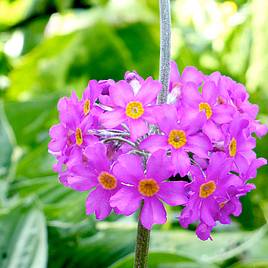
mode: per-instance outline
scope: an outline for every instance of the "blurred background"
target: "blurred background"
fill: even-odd
[[[112,215],[104,222],[96,222],[93,217],[86,216],[84,203],[87,195],[67,189],[58,183],[57,176],[52,170],[53,159],[47,152],[48,128],[57,121],[56,103],[60,96],[69,95],[74,88],[79,94],[85,88],[89,79],[122,79],[126,70],[136,70],[140,75],[158,77],[159,47],[159,24],[158,1],[154,0],[0,0],[0,268],[9,268],[118,267],[131,267],[136,229],[136,216],[125,218]],[[176,60],[180,70],[189,65],[194,65],[207,74],[217,70],[246,85],[251,96],[251,102],[260,105],[259,119],[265,124],[268,120],[268,0],[258,0],[219,1],[213,0],[173,0],[172,4],[172,58]],[[263,167],[254,182],[258,186],[256,190],[243,199],[244,209],[242,215],[229,226],[218,226],[213,235],[214,241],[199,242],[192,230],[182,230],[177,222],[178,208],[169,211],[168,224],[155,227],[152,233],[149,267],[233,268],[268,267],[268,240],[266,222],[268,215],[267,167]],[[268,158],[268,136],[257,142],[257,155]]]

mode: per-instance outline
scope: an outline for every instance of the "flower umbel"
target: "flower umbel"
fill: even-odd
[[[229,224],[232,216],[239,216],[242,210],[240,198],[255,188],[254,184],[247,182],[257,176],[257,169],[266,164],[266,159],[257,158],[253,150],[257,144],[253,133],[260,137],[267,133],[267,126],[263,125],[256,119],[258,107],[250,103],[248,94],[244,86],[217,72],[205,75],[194,67],[186,67],[180,75],[175,62],[171,62],[171,69],[167,100],[167,104],[157,104],[157,97],[162,86],[160,82],[150,78],[144,79],[134,71],[125,73],[125,79],[120,81],[107,80],[97,81],[91,79],[80,100],[73,91],[71,97],[64,97],[59,100],[58,106],[60,123],[52,126],[49,133],[51,140],[48,146],[49,152],[55,156],[57,162],[54,166],[54,170],[59,173],[60,182],[65,186],[79,192],[86,191],[88,195],[86,202],[86,214],[94,214],[98,220],[103,220],[113,212],[117,214],[130,215],[141,209],[140,220],[143,227],[149,230],[156,224],[164,224],[168,218],[164,204],[171,206],[184,206],[178,220],[185,229],[189,224],[197,223],[196,234],[202,240],[212,239],[211,232],[217,223]]]

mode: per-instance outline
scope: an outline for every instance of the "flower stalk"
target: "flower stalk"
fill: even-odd
[[[162,104],[167,102],[168,89],[169,85],[170,65],[170,58],[171,36],[171,21],[170,4],[170,0],[159,0],[160,22],[160,54],[159,75],[159,79],[162,85],[162,89],[158,97],[158,104]]]
[[[158,104],[163,104],[167,102],[167,98],[169,85],[170,67],[170,61],[171,27],[170,2],[170,0],[159,0],[160,25],[160,54],[159,75],[159,79],[162,85],[162,88],[158,96]],[[134,268],[143,268],[147,267],[148,256],[150,236],[150,231],[143,227],[139,219],[138,225],[135,254]],[[143,205],[142,203],[141,210],[142,210]]]
[[[139,219],[137,234],[136,243],[135,256],[135,260],[134,267],[137,268],[143,268],[147,267],[148,255],[149,247],[150,235],[150,231],[143,227],[140,220]],[[141,210],[143,206],[142,204],[141,208]]]

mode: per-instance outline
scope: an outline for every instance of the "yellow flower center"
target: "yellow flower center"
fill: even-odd
[[[137,119],[141,117],[144,113],[144,109],[141,102],[137,101],[131,101],[133,102],[129,102],[126,107],[125,114],[129,117],[133,119]]]
[[[235,138],[232,138],[230,143],[229,146],[229,154],[232,158],[233,157],[236,155],[237,149],[237,142]]]
[[[83,139],[82,132],[81,128],[77,128],[75,133],[76,143],[76,144],[80,146],[83,142]]]
[[[210,196],[212,194],[213,194],[216,189],[216,185],[214,181],[210,181],[206,183],[203,183],[200,187],[199,196],[202,198],[206,198]]]
[[[83,111],[85,116],[89,114],[90,110],[90,101],[88,98],[84,103],[83,107]]]
[[[199,105],[199,110],[200,112],[205,111],[205,113],[208,120],[212,115],[212,111],[211,107],[208,103],[204,102],[201,102]]]
[[[169,134],[168,141],[168,143],[174,147],[176,149],[178,149],[185,145],[187,141],[185,132],[182,130],[171,130]]]
[[[112,190],[116,188],[117,186],[117,180],[114,176],[107,172],[101,172],[99,176],[98,175],[98,180],[102,187],[107,190]]]
[[[150,197],[154,196],[159,190],[159,186],[157,182],[153,179],[144,179],[139,182],[138,190],[143,196]]]

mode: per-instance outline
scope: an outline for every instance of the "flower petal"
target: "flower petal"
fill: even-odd
[[[113,85],[109,88],[109,92],[111,99],[115,106],[119,106],[120,107],[125,108],[128,102],[132,101],[134,98],[134,93],[131,87],[126,81],[122,80]]]
[[[138,209],[139,209],[142,198],[142,197],[139,193],[136,188],[129,186],[130,187],[126,186],[122,188],[111,197],[110,201],[110,205],[118,210],[120,214],[123,214],[127,216],[132,214]]]
[[[210,104],[214,104],[216,101],[216,100],[218,93],[215,83],[211,81],[206,81],[203,86],[202,90],[202,94],[204,98],[204,100]]]
[[[100,121],[103,126],[107,128],[112,128],[116,127],[125,121],[126,119],[125,113],[123,109],[116,109],[112,111],[108,111],[100,115]]]
[[[110,213],[112,209],[109,203],[110,198],[111,194],[111,191],[104,190],[101,186],[98,186],[95,190],[90,193],[86,201],[86,213],[87,215],[95,213],[96,217],[98,220],[102,220],[106,218]]]
[[[166,221],[167,220],[166,211],[161,201],[156,198],[146,198],[144,201],[144,205],[141,212],[141,222],[144,227],[149,230],[152,228],[153,224],[164,224]]]
[[[182,178],[183,177],[186,176],[191,166],[190,159],[187,153],[182,150],[172,150],[172,162],[175,171],[174,174],[175,176],[178,172]]]
[[[136,185],[138,181],[138,179],[143,178],[144,178],[144,174],[141,157],[131,154],[123,154],[118,157],[118,161],[117,162],[113,168],[113,172],[115,176],[123,182],[129,184]]]
[[[128,119],[128,125],[130,130],[131,138],[131,139],[135,141],[135,140],[144,135],[148,132],[148,126],[146,122],[142,119]]]
[[[162,181],[167,179],[172,176],[172,172],[170,158],[169,159],[166,155],[166,151],[164,150],[159,150],[151,155],[147,163],[147,168],[146,177],[149,178],[153,178],[159,181]]]
[[[142,141],[139,146],[141,150],[146,150],[152,153],[155,152],[160,149],[166,149],[168,145],[167,144],[167,137],[163,135],[150,135],[150,136]]]
[[[165,182],[161,183],[161,186],[159,191],[156,195],[166,203],[172,206],[175,206],[184,204],[188,201],[184,187],[186,183],[187,182],[177,181],[172,181],[168,182]]]
[[[210,141],[206,135],[202,134],[196,134],[198,135],[188,136],[187,139],[187,144],[186,148],[191,152],[199,156],[200,157],[208,158],[208,152],[213,149]]]
[[[150,77],[146,79],[142,85],[136,96],[136,99],[144,104],[144,105],[149,104],[156,101],[157,96],[160,91],[162,87],[161,83],[159,82],[160,81],[154,80]]]

